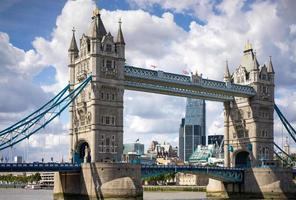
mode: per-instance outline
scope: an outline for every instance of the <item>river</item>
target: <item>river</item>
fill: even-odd
[[[52,190],[36,190],[16,189],[0,189],[0,200],[49,200],[53,200]],[[206,199],[206,193],[204,192],[144,192],[144,200],[185,200],[189,200]]]

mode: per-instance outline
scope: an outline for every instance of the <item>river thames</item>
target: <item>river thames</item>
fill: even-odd
[[[53,200],[53,197],[52,190],[38,190],[16,189],[0,189],[0,200],[49,200]],[[144,192],[144,200],[188,200],[206,199],[206,193],[204,192]]]

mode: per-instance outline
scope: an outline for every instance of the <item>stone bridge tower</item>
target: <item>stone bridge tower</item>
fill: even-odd
[[[267,66],[264,64],[260,66],[257,60],[256,55],[253,51],[252,46],[248,41],[244,49],[244,54],[242,58],[241,63],[232,75],[230,75],[227,62],[224,78],[225,82],[252,86],[255,90],[257,94],[251,98],[241,98],[235,97],[234,101],[228,102],[224,104],[224,111],[225,143],[224,149],[225,155],[225,166],[238,167],[252,167],[260,165],[262,163],[272,163],[273,157],[273,141],[274,135],[273,131],[274,91],[274,71],[271,58],[267,64]]]
[[[117,162],[121,160],[123,148],[123,97],[124,91],[123,84],[125,56],[125,44],[121,28],[121,22],[119,22],[118,34],[115,41],[110,32],[107,33],[103,23],[98,8],[93,13],[90,26],[88,32],[81,37],[79,50],[77,46],[74,31],[69,50],[69,60],[70,80],[71,90],[75,86],[83,81],[87,76],[92,76],[92,81],[81,93],[72,104],[70,108],[71,123],[70,132],[70,159],[74,162]]]

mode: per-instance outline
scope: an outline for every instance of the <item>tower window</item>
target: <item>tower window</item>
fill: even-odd
[[[112,61],[111,60],[107,60],[106,63],[106,68],[108,69],[112,69],[113,68],[112,63]]]
[[[106,52],[111,52],[112,51],[112,47],[111,44],[107,44],[106,47]]]
[[[110,117],[108,116],[106,116],[106,124],[109,125],[110,123]]]

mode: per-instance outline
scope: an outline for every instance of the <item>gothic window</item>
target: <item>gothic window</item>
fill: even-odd
[[[115,125],[115,117],[111,117],[111,124],[114,125]]]
[[[115,98],[115,94],[112,94],[112,99],[114,102]]]
[[[266,160],[269,158],[269,151],[268,147],[263,147],[261,153],[261,159]]]
[[[110,144],[110,138],[108,136],[106,139],[106,146],[109,146]]]
[[[252,112],[248,111],[248,118],[251,118],[251,113]]]
[[[267,80],[267,75],[266,74],[262,74],[262,80]]]
[[[104,124],[104,116],[102,116],[101,119],[101,123]]]
[[[244,77],[241,77],[241,83],[245,82],[244,81]]]
[[[101,97],[102,101],[104,98],[104,94],[105,93],[101,92]]]
[[[268,94],[268,88],[265,86],[263,86],[262,89],[262,93],[264,94]]]
[[[111,60],[107,60],[106,63],[106,68],[108,69],[112,69],[113,68],[112,63],[112,61]]]
[[[102,133],[101,138],[103,141],[104,139],[104,135]]]
[[[90,40],[87,40],[87,51],[90,52]]]
[[[109,125],[110,123],[110,117],[108,116],[106,116],[106,124]]]
[[[109,100],[109,93],[106,94],[106,99]]]
[[[112,45],[111,44],[107,44],[106,47],[106,52],[112,52]]]

